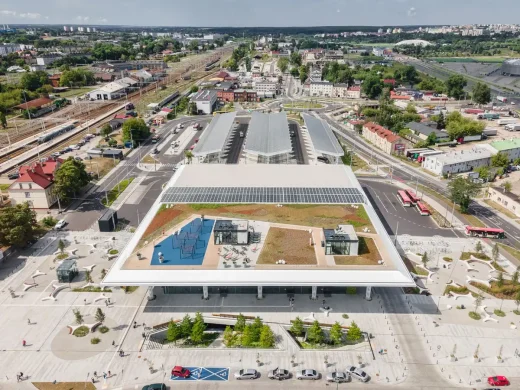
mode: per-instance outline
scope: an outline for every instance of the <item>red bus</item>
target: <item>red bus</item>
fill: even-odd
[[[412,203],[408,195],[405,190],[400,190],[397,192],[398,196],[399,200],[400,200],[402,205],[406,207],[411,207],[412,205]]]
[[[414,191],[410,190],[406,190],[406,192],[411,201],[414,205],[418,203],[420,200],[419,196],[418,198]]]
[[[503,238],[505,238],[505,234],[504,230],[497,228],[486,228],[466,226],[465,229],[465,233],[470,236],[477,237]]]
[[[429,210],[422,202],[418,201],[417,200],[416,206],[419,211],[420,214],[423,215],[428,216],[432,213]]]

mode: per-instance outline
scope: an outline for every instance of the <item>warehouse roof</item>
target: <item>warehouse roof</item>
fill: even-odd
[[[225,113],[214,117],[208,127],[207,126],[195,147],[192,153],[196,156],[201,156],[222,151],[223,148],[231,130],[236,116],[236,112],[229,113]]]
[[[340,144],[327,123],[324,121],[308,114],[302,113],[303,118],[313,146],[314,150],[319,153],[323,153],[328,155],[340,157],[344,155],[344,151]]]
[[[476,147],[471,150],[464,150],[456,152],[449,153],[425,157],[428,159],[435,159],[445,165],[450,165],[460,163],[468,162],[480,159],[490,158],[493,154],[491,152],[483,148],[478,148]]]
[[[247,152],[265,155],[274,155],[284,153],[289,153],[292,149],[286,112],[267,114],[256,112],[252,112],[250,123],[244,149]]]
[[[192,101],[197,102],[210,101],[217,97],[216,96],[217,92],[214,90],[209,90],[203,89],[205,90],[198,91],[191,99]]]
[[[490,144],[494,148],[498,151],[504,151],[512,149],[520,148],[520,139],[515,139],[505,140],[495,141]]]

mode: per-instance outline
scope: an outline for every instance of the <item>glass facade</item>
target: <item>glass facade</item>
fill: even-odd
[[[312,295],[312,287],[308,286],[263,286],[262,292],[264,296],[272,294],[301,294]],[[218,287],[212,286],[208,288],[208,294],[246,294],[257,295],[258,290],[257,286],[244,286],[237,287],[233,286],[225,287],[226,286]],[[167,286],[162,287],[164,294],[203,294],[203,290],[202,286]],[[343,287],[318,287],[317,292],[319,294],[325,294],[329,293],[340,294],[345,294],[347,288]]]
[[[350,242],[342,241],[327,241],[326,243],[325,250],[325,254],[328,255],[349,255],[350,253]]]

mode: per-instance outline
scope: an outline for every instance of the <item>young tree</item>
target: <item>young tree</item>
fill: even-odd
[[[369,74],[365,79],[362,85],[362,90],[365,95],[372,99],[376,99],[381,93],[383,88],[381,81],[378,75],[373,74]]]
[[[516,294],[514,300],[515,298],[515,303],[517,307],[517,311],[518,313],[518,309],[520,305],[520,292],[519,290]]]
[[[423,253],[421,260],[424,267],[427,268],[427,263],[428,265],[429,259],[426,251],[425,253],[424,251],[424,255]]]
[[[191,150],[185,150],[184,152],[185,156],[188,161],[188,164],[191,164],[193,158],[193,154]]]
[[[482,252],[483,248],[481,242],[479,241],[481,240],[477,241],[475,248],[476,252],[478,253]]]
[[[284,57],[280,57],[277,62],[277,65],[281,72],[284,73],[285,73],[288,68],[289,62],[289,60],[288,59]]]
[[[101,128],[100,133],[102,137],[108,137],[113,130],[111,126],[107,123]]]
[[[267,325],[263,325],[261,329],[259,342],[261,347],[264,348],[271,348],[274,346],[275,342],[275,337],[273,332],[269,326]]]
[[[350,326],[347,331],[347,335],[346,336],[348,340],[354,342],[354,341],[358,341],[362,337],[362,333],[360,329],[357,324],[353,321],[352,322]]]
[[[466,79],[461,75],[452,75],[446,80],[445,84],[447,89],[447,93],[449,97],[452,97],[456,99],[460,99],[465,96],[464,88],[467,84]]]
[[[438,130],[440,130],[445,129],[446,125],[445,117],[442,111],[441,111],[436,122],[437,122],[437,126],[436,126]]]
[[[0,111],[0,122],[3,128],[6,129],[7,127],[7,119],[5,113]]]
[[[101,279],[103,280],[105,278],[107,270],[106,272],[106,269],[103,268],[101,271]]]
[[[468,178],[464,178],[459,176],[453,179],[448,183],[448,187],[450,191],[450,199],[456,204],[460,205],[461,212],[466,213],[468,210],[471,201],[474,197],[478,195],[481,189],[481,185],[479,183],[475,183]]]
[[[69,157],[57,170],[54,176],[54,193],[59,197],[61,201],[68,200],[78,193],[81,189],[87,185],[90,180],[88,173],[87,175],[85,164],[81,161],[77,161],[73,157]]]
[[[320,325],[318,321],[314,321],[312,325],[309,328],[307,332],[307,340],[312,343],[315,344],[319,344],[323,343],[325,339],[324,332]]]
[[[73,311],[74,317],[75,315],[75,320],[76,324],[80,325],[83,324],[84,321],[83,316],[78,309],[74,309]]]
[[[491,165],[494,167],[500,168],[504,168],[508,166],[509,164],[509,159],[507,155],[504,153],[500,152],[495,155],[491,157]]]
[[[291,326],[290,330],[293,334],[297,336],[301,336],[303,334],[304,330],[304,326],[303,322],[300,317],[296,317],[292,322],[292,326]]]
[[[190,317],[187,313],[183,318],[179,325],[181,334],[182,337],[185,338],[189,337],[191,335],[192,327],[192,322]]]
[[[519,281],[520,271],[520,266],[518,267],[517,267],[513,274],[512,273],[511,280],[513,285],[517,285]]]
[[[93,281],[91,274],[91,271],[90,270],[86,270],[85,273],[85,279],[87,283],[92,283]]]
[[[35,211],[31,208],[27,202],[17,204],[13,207],[5,207],[0,210],[0,244],[7,246],[24,247],[30,241],[34,239],[36,232],[37,224]]]
[[[503,185],[505,193],[506,192],[511,192],[512,187],[512,183],[509,181],[505,181]]]
[[[235,322],[234,330],[238,332],[242,332],[244,329],[246,325],[246,321],[245,317],[241,312],[237,317],[236,324]]]
[[[125,121],[122,127],[122,137],[124,142],[129,141],[133,141],[134,145],[144,141],[150,136],[150,130],[142,118],[130,118]]]
[[[491,91],[488,85],[480,82],[479,82],[473,87],[472,94],[472,100],[478,104],[486,104],[490,102],[491,100]]]
[[[263,324],[261,319],[259,318],[261,317],[256,317],[253,322],[252,325],[251,331],[252,331],[253,342],[258,342],[260,338],[260,334],[262,329]]]
[[[58,244],[57,246],[59,251],[62,253],[64,252],[65,244],[63,241],[64,240],[59,239]]]
[[[492,257],[494,261],[497,261],[499,257],[499,248],[498,243],[495,243],[495,244],[492,249]]]
[[[203,341],[204,337],[204,332],[206,328],[206,325],[202,316],[200,312],[199,311],[196,315],[192,328],[191,333],[191,340],[196,343],[200,343]]]
[[[476,313],[478,309],[481,305],[484,299],[483,295],[481,294],[480,294],[475,297],[475,313]]]
[[[190,93],[194,93],[198,92],[199,88],[199,87],[195,85],[191,87],[190,92]]]
[[[178,340],[182,336],[180,326],[172,320],[168,325],[167,333],[166,335],[166,339],[171,342],[173,341],[174,342]]]
[[[96,312],[95,317],[96,321],[103,323],[105,320],[105,315],[101,308],[98,307],[96,310]]]
[[[504,277],[503,272],[499,272],[497,277],[497,281],[496,283],[498,287],[503,287],[504,283]]]
[[[235,336],[231,327],[230,326],[226,326],[223,336],[224,343],[227,347],[231,347],[234,345],[235,337]]]
[[[254,331],[252,325],[253,324],[247,324],[244,328],[241,338],[241,345],[247,347],[252,346],[255,341],[254,335]]]
[[[329,337],[332,342],[336,345],[342,344],[343,340],[343,332],[341,326],[339,322],[335,322],[331,328]]]

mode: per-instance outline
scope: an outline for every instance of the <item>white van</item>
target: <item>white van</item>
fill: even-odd
[[[79,150],[80,148],[80,146],[75,144],[74,145],[70,145],[69,148],[72,150]]]

